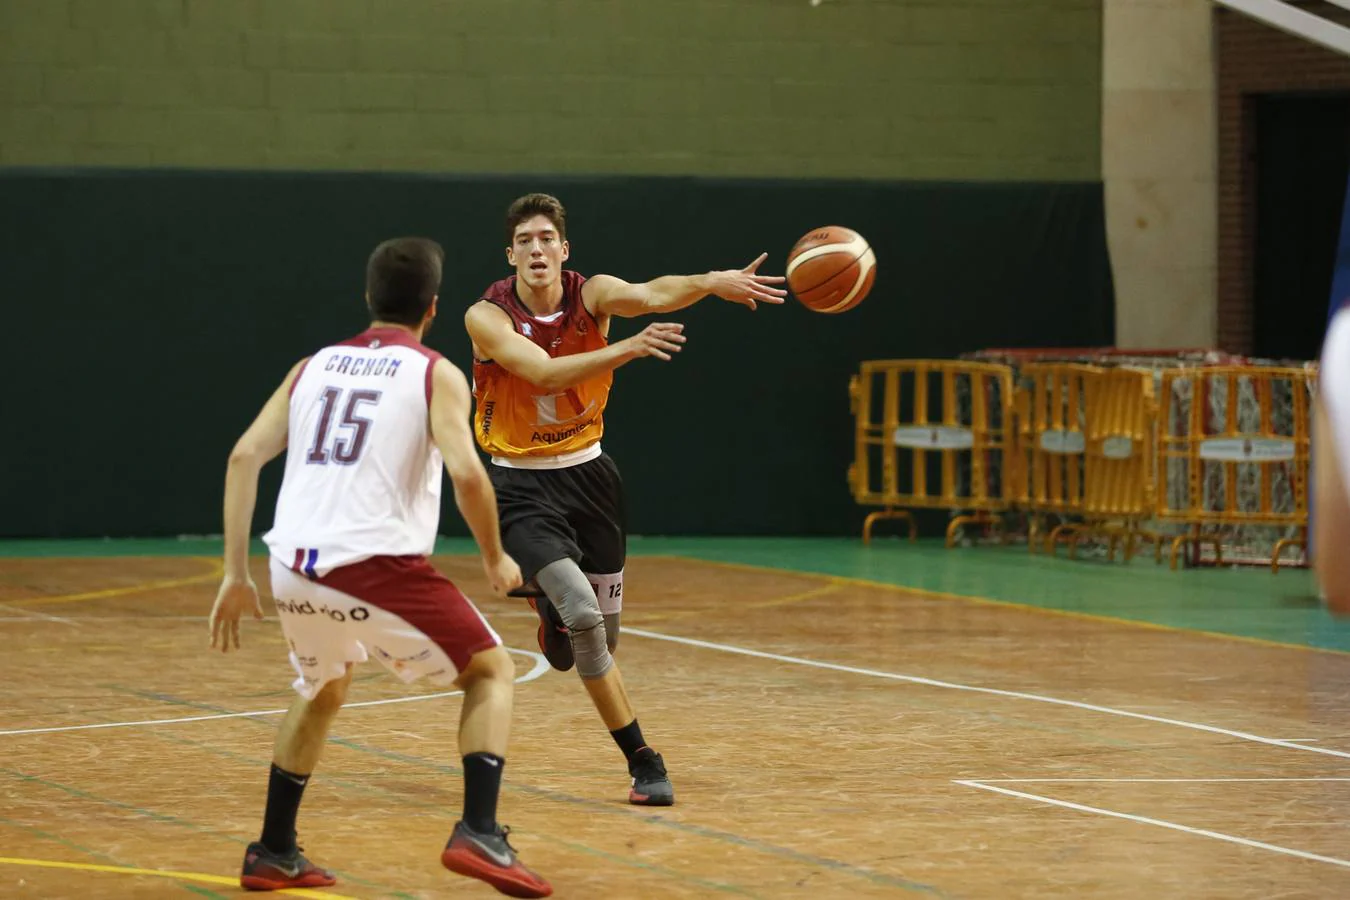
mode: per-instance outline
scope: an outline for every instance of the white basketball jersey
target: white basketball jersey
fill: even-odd
[[[290,399],[288,441],[284,478],[277,504],[273,528],[263,537],[274,559],[313,579],[339,567],[375,556],[429,555],[433,549],[439,521],[443,461],[430,436],[429,411],[433,364],[442,357],[399,328],[379,328],[313,354],[294,381]]]

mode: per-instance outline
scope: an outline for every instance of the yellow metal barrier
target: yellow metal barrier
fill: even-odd
[[[970,512],[952,519],[947,534],[949,547],[959,527],[972,523],[1002,525],[995,515],[1009,507],[1008,485],[1001,476],[1009,438],[1012,388],[1011,370],[1007,366],[959,361],[886,360],[864,362],[849,386],[855,420],[855,457],[847,476],[857,503],[883,507],[865,517],[862,540],[869,542],[874,522],[884,519],[907,520],[912,541],[917,531],[911,510],[940,508]]]
[[[1017,418],[1016,470],[1009,475],[1015,504],[1029,512],[1028,549],[1054,553],[1059,543],[1067,543],[1073,556],[1082,537],[1089,535],[1107,538],[1111,559],[1122,540],[1127,561],[1141,538],[1157,545],[1159,538],[1139,526],[1152,512],[1153,428],[1154,405],[1151,376],[1143,371],[1064,363],[1031,363],[1020,369],[1020,387],[1014,402]],[[1047,518],[1060,520],[1046,535]]]
[[[1140,523],[1152,515],[1155,486],[1154,471],[1155,463],[1154,440],[1156,409],[1152,373],[1134,369],[1096,369],[1085,378],[1085,487],[1082,513],[1091,531],[1108,538],[1109,558],[1114,559],[1117,543],[1123,539],[1125,561],[1132,558],[1139,539],[1153,543],[1156,557],[1161,549],[1161,536],[1142,528]]]
[[[1309,411],[1312,370],[1256,367],[1206,367],[1162,372],[1159,410],[1157,519],[1190,527],[1173,541],[1170,562],[1174,569],[1183,546],[1213,545],[1217,564],[1223,564],[1223,541],[1218,529],[1247,526],[1280,526],[1296,528],[1301,537],[1278,542],[1272,565],[1278,569],[1279,552],[1286,546],[1305,543],[1308,512]]]
[[[1021,367],[1019,380],[1017,460],[1025,469],[1015,482],[1024,489],[1018,497],[1029,514],[1028,548],[1034,553],[1040,547],[1046,519],[1053,516],[1061,520],[1043,541],[1045,550],[1052,553],[1057,542],[1075,535],[1081,528],[1064,519],[1082,516],[1084,499],[1085,437],[1085,379],[1097,370],[1090,366],[1064,363],[1032,363]]]

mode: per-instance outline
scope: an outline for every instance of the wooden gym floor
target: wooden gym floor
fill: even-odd
[[[1178,573],[1041,559],[995,550],[938,551],[883,541],[861,552],[855,542],[774,544],[784,566],[831,571],[827,575],[711,560],[766,560],[766,544],[706,543],[692,556],[642,555],[630,560],[620,660],[648,739],[667,757],[679,805],[656,811],[627,806],[624,764],[573,675],[550,671],[534,651],[534,616],[519,603],[480,602],[518,659],[516,713],[500,813],[525,861],[552,881],[557,897],[1272,897],[1350,897],[1350,657],[1346,631],[1306,601],[1307,573]],[[274,726],[291,695],[283,640],[274,620],[244,625],[242,654],[210,655],[205,622],[219,570],[214,556],[55,556],[13,544],[0,557],[0,896],[37,898],[234,897],[243,847],[258,831]],[[459,700],[417,685],[406,689],[372,662],[363,667],[300,813],[301,842],[315,860],[340,872],[339,886],[302,895],[351,898],[497,896],[490,888],[443,871],[437,856],[461,806],[455,734]],[[966,585],[964,571],[993,566],[984,600],[842,576]],[[461,553],[435,560],[473,596],[484,595],[477,561]],[[1024,605],[1080,590],[1107,598],[1103,617],[1085,595],[1071,614]],[[1151,611],[1170,590],[1174,617],[1199,616],[1193,628],[1178,628]],[[1131,617],[1110,604],[1133,589],[1144,613]],[[1195,596],[1239,599],[1200,615]],[[693,549],[653,542],[647,551]],[[1294,620],[1301,636],[1277,632]]]

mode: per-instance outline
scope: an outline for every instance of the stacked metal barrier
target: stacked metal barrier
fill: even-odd
[[[1128,561],[1142,542],[1153,545],[1156,560],[1170,543],[1173,568],[1187,549],[1190,564],[1269,563],[1277,570],[1285,549],[1306,545],[1310,400],[1316,369],[1240,359],[1204,351],[1123,352],[1114,350],[989,351],[959,360],[886,360],[864,362],[849,386],[855,417],[855,457],[848,480],[858,503],[878,507],[863,523],[864,542],[878,519],[905,519],[914,538],[913,509],[949,510],[948,547],[971,528],[996,532],[1003,540],[1020,528],[1031,552],[1054,552],[1063,543],[1074,555],[1086,541],[1114,560],[1118,549]]]

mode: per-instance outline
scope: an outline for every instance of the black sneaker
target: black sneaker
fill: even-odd
[[[552,895],[552,888],[546,881],[518,861],[515,850],[507,841],[509,829],[501,825],[492,833],[477,832],[460,820],[456,825],[441,857],[442,864],[448,869],[459,874],[482,880],[508,896],[526,898],[540,898]]]
[[[553,668],[560,671],[569,671],[574,665],[574,657],[570,641],[570,634],[550,600],[542,596],[537,598],[531,597],[528,602],[541,618],[537,638],[540,650]]]
[[[259,842],[252,842],[247,848],[239,882],[243,888],[255,891],[272,891],[299,888],[325,887],[335,885],[337,880],[332,873],[316,866],[307,859],[297,847],[287,854],[276,854]]]
[[[649,747],[641,747],[629,761],[628,766],[632,781],[628,802],[638,805],[659,806],[671,806],[674,802],[674,792],[661,756]]]

